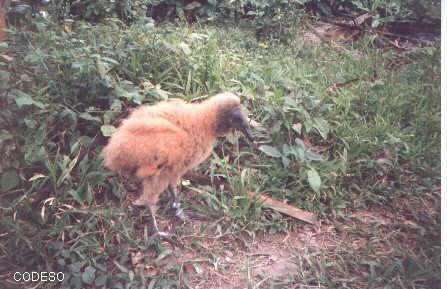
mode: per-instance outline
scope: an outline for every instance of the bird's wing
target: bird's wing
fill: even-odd
[[[128,147],[132,154],[131,158],[136,161],[137,177],[144,178],[151,176],[157,176],[168,171],[175,172],[182,169],[188,162],[188,158],[192,157],[191,151],[193,148],[193,140],[189,134],[181,128],[166,119],[150,117],[146,118],[130,119],[125,122],[122,129],[128,134]]]

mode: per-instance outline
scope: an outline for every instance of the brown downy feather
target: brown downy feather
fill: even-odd
[[[104,164],[106,168],[121,174],[134,175],[143,181],[143,194],[137,203],[148,205],[152,207],[157,203],[159,196],[169,185],[176,186],[183,175],[203,162],[211,153],[213,144],[218,136],[228,132],[232,125],[225,125],[226,112],[240,109],[240,100],[236,95],[229,93],[221,93],[199,104],[190,104],[179,100],[162,102],[151,106],[143,106],[135,110],[121,125],[113,135],[103,150]]]

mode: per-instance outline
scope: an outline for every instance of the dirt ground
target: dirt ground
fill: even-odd
[[[181,266],[185,275],[189,275],[189,284],[191,288],[202,289],[209,289],[220,288],[224,289],[263,288],[269,281],[291,279],[298,271],[300,266],[296,263],[297,255],[304,254],[311,248],[318,248],[330,246],[330,229],[326,226],[319,225],[320,229],[316,230],[309,225],[301,225],[286,233],[280,232],[273,234],[258,234],[245,244],[231,236],[219,238],[200,238],[199,243],[196,234],[181,237],[183,248],[173,246],[167,242],[163,244],[174,252],[165,258],[161,258],[160,263],[161,267],[172,266]],[[198,232],[200,228],[201,222],[196,220],[188,224],[190,230]],[[134,256],[135,264],[143,256]],[[155,269],[148,267],[147,272]]]
[[[310,256],[323,252],[332,256],[343,255],[345,250],[351,254],[364,254],[363,249],[368,246],[374,248],[374,255],[378,258],[392,254],[398,254],[399,248],[414,250],[419,246],[417,236],[423,229],[418,220],[419,216],[426,218],[435,218],[438,210],[436,201],[440,196],[439,189],[427,193],[433,196],[432,201],[421,204],[420,198],[406,199],[406,206],[402,203],[389,204],[389,207],[378,206],[357,210],[348,214],[347,218],[319,221],[313,226],[289,217],[287,232],[247,234],[232,234],[204,231],[205,226],[214,228],[222,219],[205,216],[205,219],[189,218],[188,222],[183,223],[171,214],[158,220],[162,230],[175,233],[182,245],[177,247],[164,240],[163,244],[167,251],[159,256],[154,256],[149,252],[137,252],[131,257],[134,268],[143,267],[146,274],[156,276],[162,271],[180,267],[180,277],[187,281],[189,288],[202,289],[227,289],[272,288],[272,283],[281,286],[276,288],[303,288],[298,280],[305,275],[304,271],[308,269],[304,263],[309,263]],[[156,259],[150,266],[147,261]],[[356,272],[358,278],[363,272]],[[415,203],[416,211],[411,209]],[[326,262],[331,262],[330,256]]]

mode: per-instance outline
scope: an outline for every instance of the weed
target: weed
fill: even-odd
[[[296,255],[302,270],[295,282],[316,286],[338,287],[423,286],[430,288],[439,281],[439,209],[434,204],[433,192],[440,182],[439,167],[440,118],[439,101],[439,49],[435,47],[418,48],[404,55],[372,49],[365,40],[349,47],[326,43],[320,47],[307,47],[292,38],[284,42],[257,40],[253,30],[228,27],[163,25],[156,28],[141,20],[126,28],[119,21],[95,25],[78,21],[64,27],[43,20],[36,24],[37,31],[11,31],[9,46],[1,44],[0,70],[2,102],[0,136],[1,152],[0,247],[3,273],[11,268],[35,270],[60,270],[66,273],[65,286],[75,288],[90,286],[113,288],[130,288],[144,286],[154,288],[182,287],[187,281],[181,267],[160,265],[159,261],[172,255],[166,244],[148,235],[148,212],[132,210],[125,201],[130,193],[119,179],[102,169],[99,151],[122,117],[132,107],[173,97],[189,99],[227,89],[240,93],[251,117],[260,124],[255,131],[257,142],[251,146],[239,141],[237,135],[218,141],[214,156],[196,172],[205,174],[208,181],[200,185],[193,180],[182,189],[199,197],[188,202],[189,209],[218,218],[201,228],[195,242],[208,237],[219,242],[231,237],[246,245],[260,231],[268,232],[287,231],[293,222],[274,212],[263,212],[255,201],[247,197],[247,191],[262,193],[316,213],[324,222],[336,224],[342,220],[350,220],[357,210],[378,206],[392,210],[403,209],[402,216],[415,215],[411,222],[427,229],[412,229],[405,218],[385,228],[341,228],[339,232],[347,232],[337,249],[308,251],[306,257]],[[147,259],[147,268],[137,269],[131,258],[136,252],[154,252]],[[353,249],[350,240],[351,236],[367,238],[367,246]],[[205,256],[218,265],[219,252],[207,248]],[[413,238],[416,248],[410,244],[396,245],[398,239]],[[419,210],[421,203],[434,210],[429,217]],[[390,247],[393,255],[385,253]]]

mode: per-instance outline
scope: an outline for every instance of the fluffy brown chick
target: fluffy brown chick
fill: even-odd
[[[147,205],[153,216],[155,213],[160,194],[168,188],[175,194],[175,189],[183,175],[200,164],[211,154],[213,145],[218,136],[222,136],[233,130],[240,130],[251,140],[248,120],[241,110],[240,98],[228,91],[214,96],[199,104],[188,103],[178,100],[161,102],[151,106],[142,106],[132,112],[128,118],[124,120],[103,150],[104,164],[108,169],[124,175],[134,175],[143,182],[143,192],[141,196],[135,203],[139,205]],[[158,231],[154,217],[154,228]]]

